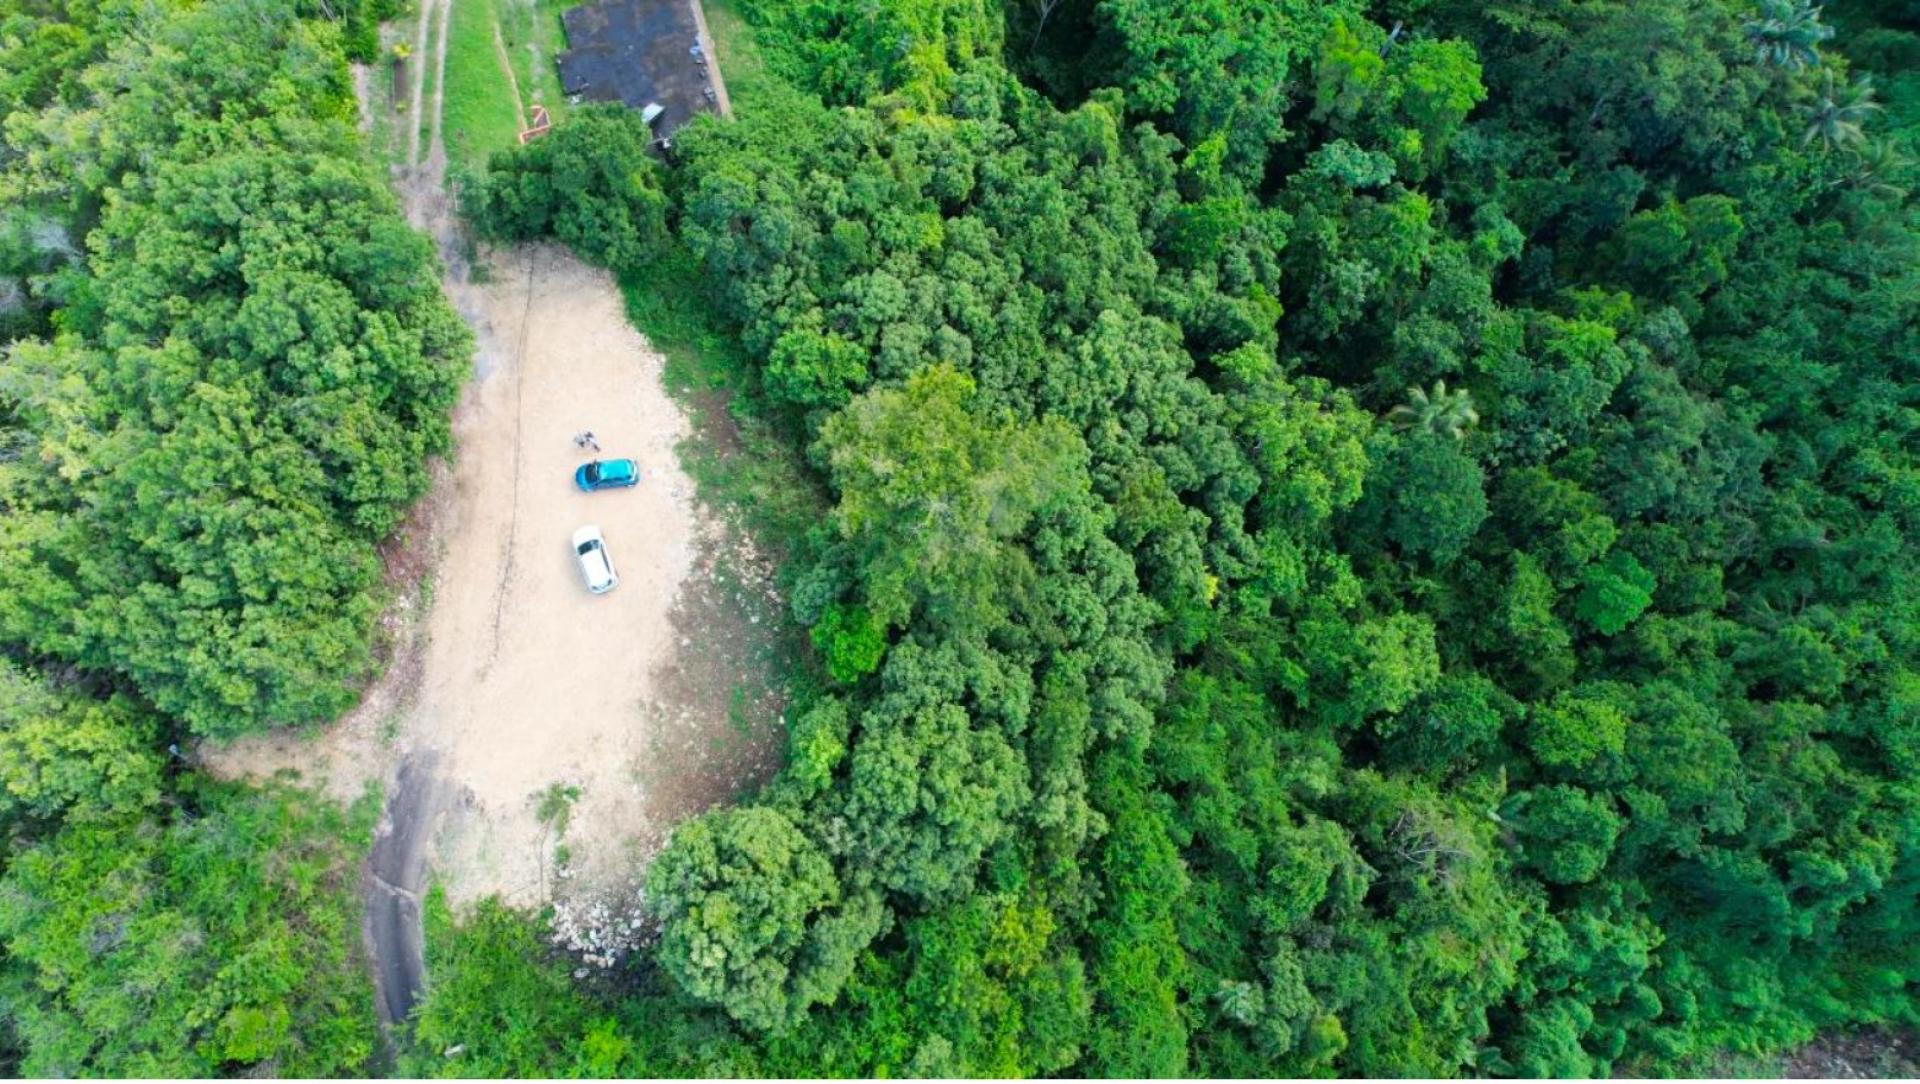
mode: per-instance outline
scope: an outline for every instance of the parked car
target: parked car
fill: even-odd
[[[595,594],[603,594],[612,590],[619,582],[599,527],[590,524],[574,531],[572,543],[589,591]]]
[[[595,460],[582,465],[575,473],[575,481],[579,488],[587,492],[603,489],[634,486],[639,482],[640,472],[634,460],[622,458],[610,460]]]

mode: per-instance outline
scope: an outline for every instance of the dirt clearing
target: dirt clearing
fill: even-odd
[[[456,413],[457,464],[443,484],[437,525],[413,541],[442,548],[412,666],[394,666],[408,691],[377,685],[364,708],[315,741],[286,737],[239,743],[207,758],[228,773],[260,775],[290,767],[346,797],[408,755],[430,756],[434,775],[448,784],[428,866],[456,904],[495,894],[514,904],[624,897],[673,822],[760,780],[778,763],[780,708],[765,642],[778,615],[769,570],[736,536],[701,520],[675,451],[687,424],[659,381],[663,360],[626,321],[621,296],[608,275],[546,245],[497,254],[490,283],[458,291],[480,338],[479,374]],[[594,431],[607,457],[635,458],[643,480],[632,489],[587,494],[572,484],[572,471],[592,456],[571,442],[582,429]],[[600,525],[622,582],[598,598],[586,592],[568,540],[574,527]]]
[[[541,796],[555,784],[581,792],[569,817],[568,845],[596,888],[618,873],[626,845],[650,833],[643,792],[631,778],[645,741],[640,724],[652,694],[651,665],[675,646],[670,614],[680,585],[694,566],[695,528],[691,486],[673,454],[685,422],[658,382],[661,359],[625,321],[621,297],[609,278],[556,249],[537,247],[495,262],[497,283],[483,288],[496,363],[456,419],[461,454],[453,516],[431,617],[424,682],[410,735],[413,743],[440,752],[439,771],[464,789],[434,866],[456,903],[496,892],[513,904],[545,901],[553,874],[551,828],[537,817]],[[570,439],[587,428],[597,434],[607,454],[639,461],[643,482],[631,490],[586,494],[572,484],[572,471],[588,458]],[[588,595],[567,540],[576,526],[599,524],[622,583],[607,596]]]
[[[434,464],[433,488],[383,552],[396,600],[384,618],[385,670],[352,713],[318,734],[268,736],[198,751],[206,768],[227,778],[290,775],[344,801],[382,784],[388,799],[366,872],[367,934],[385,1021],[401,1020],[428,980],[421,960],[419,898],[431,880],[443,884],[456,908],[491,895],[520,906],[554,905],[555,940],[604,967],[647,938],[640,889],[647,863],[679,820],[759,784],[777,768],[785,741],[776,646],[782,610],[771,567],[746,538],[700,507],[676,453],[688,424],[662,383],[663,359],[628,322],[615,281],[556,246],[531,246],[481,255],[487,274],[477,276],[446,185],[447,153],[440,122],[452,0],[424,0],[414,34],[421,69],[405,119],[407,156],[392,178],[412,223],[433,235],[447,267],[446,294],[476,333],[475,374],[454,414],[454,462]],[[574,529],[599,525],[621,582],[606,596],[588,594],[569,541]],[[573,471],[593,456],[634,458],[642,474],[636,488],[588,494],[574,486]],[[590,429],[604,451],[589,454],[572,437]]]
[[[490,282],[449,288],[479,337],[476,375],[454,416],[458,456],[388,558],[392,569],[437,553],[436,572],[390,619],[396,646],[387,674],[341,724],[310,738],[281,735],[204,751],[203,758],[220,775],[264,777],[287,770],[343,799],[383,781],[390,799],[369,875],[370,928],[389,1016],[417,991],[417,897],[429,878],[444,885],[456,907],[493,894],[517,906],[555,905],[557,938],[591,964],[608,965],[646,938],[640,889],[646,865],[679,820],[755,785],[776,770],[785,739],[772,634],[781,610],[770,567],[743,536],[702,514],[675,452],[687,422],[660,382],[663,359],[626,321],[621,294],[608,276],[552,246],[496,253]],[[607,457],[634,458],[643,478],[633,489],[584,494],[572,482],[572,471],[591,456],[571,440],[582,429],[595,433]],[[607,596],[589,595],[568,542],[573,529],[589,522],[601,527],[621,581]]]

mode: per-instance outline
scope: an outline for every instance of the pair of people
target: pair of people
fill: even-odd
[[[573,439],[576,448],[588,448],[597,453],[601,451],[601,447],[592,431],[588,430],[576,434]]]

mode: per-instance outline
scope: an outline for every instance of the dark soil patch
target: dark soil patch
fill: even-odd
[[[558,60],[564,91],[593,101],[618,102],[639,110],[656,103],[664,110],[654,124],[656,134],[668,135],[699,112],[716,109],[708,77],[714,62],[699,46],[698,28],[690,0],[602,0],[570,9],[562,15],[570,48]]]
[[[1910,1029],[1867,1029],[1825,1036],[1786,1057],[1781,1066],[1781,1077],[1791,1079],[1912,1079],[1920,1076],[1920,1034]]]
[[[646,705],[652,749],[637,774],[662,837],[681,820],[719,804],[735,801],[765,783],[779,770],[784,758],[786,693],[782,680],[797,633],[784,625],[784,604],[775,586],[773,563],[737,535],[703,537],[693,573],[683,585],[671,617],[678,642],[671,657],[656,665],[653,675],[658,698]]]

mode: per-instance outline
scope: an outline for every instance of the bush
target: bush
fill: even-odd
[[[619,105],[590,105],[577,110],[544,137],[493,157],[487,177],[468,193],[467,212],[483,235],[497,240],[526,241],[554,237],[590,261],[619,271],[641,265],[658,253],[667,238],[666,210],[668,201],[660,181],[659,168],[648,152],[653,133],[636,112]]]

